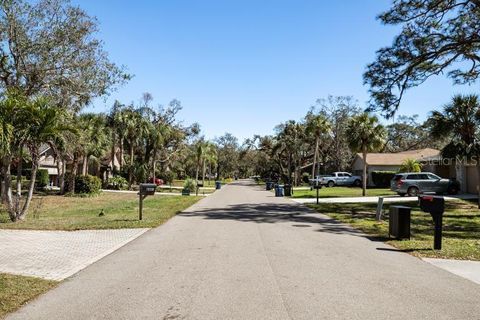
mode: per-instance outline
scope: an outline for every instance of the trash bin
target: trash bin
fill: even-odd
[[[397,239],[410,239],[410,232],[411,212],[411,208],[404,206],[390,206],[389,215],[389,236],[392,236]]]
[[[221,182],[220,181],[216,181],[215,184],[215,189],[217,190],[221,189]]]
[[[278,197],[283,197],[284,195],[284,189],[282,185],[277,185],[275,189],[275,196]]]
[[[285,184],[284,187],[284,195],[287,196],[291,196],[292,194],[292,186],[289,184]]]
[[[268,191],[272,189],[273,183],[274,182],[268,181],[266,183],[266,190]]]

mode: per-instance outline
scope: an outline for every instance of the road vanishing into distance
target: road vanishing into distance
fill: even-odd
[[[66,280],[57,287],[11,315],[9,319],[447,319],[480,319],[480,286],[367,237],[361,233],[285,198],[278,198],[248,180],[241,180],[224,187],[156,229],[151,230],[125,246]]]

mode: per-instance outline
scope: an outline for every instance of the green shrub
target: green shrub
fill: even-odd
[[[99,177],[88,175],[84,175],[86,176],[77,176],[75,179],[75,193],[80,194],[97,194],[100,192],[102,183]]]
[[[372,180],[375,186],[378,187],[389,187],[391,179],[395,176],[396,172],[394,171],[373,171],[372,174]]]
[[[116,176],[109,178],[106,184],[106,189],[115,190],[127,190],[128,188],[128,182],[124,177],[120,176]]]
[[[48,170],[44,169],[39,169],[38,171],[37,169],[35,184],[37,189],[42,189],[48,186],[50,180],[49,177]]]
[[[175,176],[174,172],[173,172],[169,170],[164,172],[159,175],[159,178],[163,180],[165,184],[172,184],[173,180],[174,180]]]
[[[193,179],[186,179],[184,183],[183,188],[184,190],[188,190],[190,192],[195,192],[196,186],[196,185]]]

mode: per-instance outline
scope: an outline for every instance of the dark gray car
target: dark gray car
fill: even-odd
[[[430,172],[414,172],[410,173],[400,173],[395,175],[391,182],[391,190],[398,193],[399,195],[403,196],[407,194],[410,196],[415,196],[421,193],[453,194],[457,194],[459,190],[459,185],[457,181],[450,179],[444,179]]]

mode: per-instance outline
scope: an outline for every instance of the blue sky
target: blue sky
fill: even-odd
[[[106,100],[98,99],[88,111],[107,111],[116,99],[126,103],[139,100],[143,92],[151,92],[156,104],[166,104],[174,98],[180,99],[184,108],[179,117],[186,123],[199,122],[203,132],[209,139],[230,131],[241,140],[254,134],[272,134],[274,126],[289,119],[301,119],[316,99],[334,95],[352,95],[363,108],[368,100],[367,88],[362,84],[362,75],[366,65],[374,60],[376,49],[391,43],[398,29],[381,25],[375,16],[390,6],[391,0],[296,1],[292,0],[197,0],[153,1],[73,0],[91,15],[96,16],[100,24],[99,38],[105,42],[105,48],[114,62],[125,65],[135,77]],[[423,120],[430,111],[448,102],[454,93],[470,92],[474,89],[453,87],[450,80],[439,77],[407,92],[398,114],[418,114]]]

